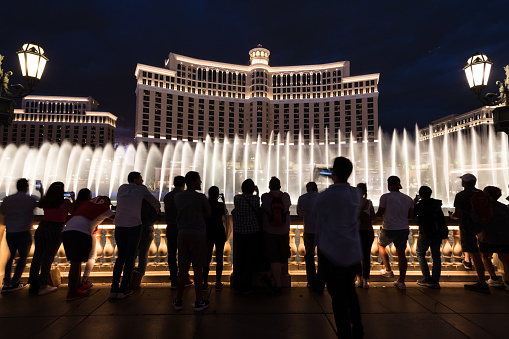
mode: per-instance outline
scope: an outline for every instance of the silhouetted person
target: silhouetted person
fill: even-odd
[[[32,243],[32,236],[31,232],[33,223],[33,210],[37,207],[39,198],[28,194],[29,185],[27,180],[23,178],[17,181],[16,186],[18,192],[4,198],[0,210],[4,216],[4,221],[6,228],[6,238],[10,256],[6,263],[2,292],[3,293],[15,291],[27,286],[20,282],[21,277],[26,266],[27,257]],[[16,251],[19,255],[14,275],[11,273],[12,263],[16,256]],[[42,198],[43,194],[42,184],[39,190]]]
[[[360,191],[361,195],[361,199],[359,215],[359,231],[363,256],[362,263],[361,261],[362,267],[361,274],[358,279],[357,284],[358,287],[369,288],[370,271],[371,253],[371,249],[374,239],[374,232],[372,222],[375,217],[374,207],[371,200],[367,199],[367,187],[365,183],[360,183],[356,186]]]
[[[419,235],[417,240],[416,253],[418,262],[424,279],[417,282],[420,285],[436,289],[440,288],[441,260],[441,255],[440,250],[443,239],[448,238],[448,231],[444,216],[441,208],[442,204],[441,200],[431,198],[432,191],[430,187],[426,186],[422,186],[419,190],[419,197],[414,198],[414,215],[418,217],[419,231]],[[426,251],[430,249],[433,262],[432,271],[432,275],[430,275],[428,264],[426,257]]]
[[[400,179],[396,176],[391,176],[387,179],[389,192],[381,196],[377,216],[383,216],[383,225],[378,240],[379,252],[384,264],[385,268],[381,270],[382,276],[393,278],[394,275],[391,269],[389,258],[386,247],[391,243],[395,246],[398,258],[398,265],[400,273],[398,280],[394,282],[394,286],[402,290],[406,290],[405,280],[407,268],[407,260],[405,254],[409,232],[409,219],[413,218],[414,203],[412,199],[399,191],[402,187],[400,183]]]
[[[328,291],[331,296],[334,316],[337,329],[338,338],[363,338],[363,326],[361,320],[360,308],[355,288],[355,277],[359,269],[360,262],[362,257],[358,227],[358,218],[361,196],[357,188],[350,186],[347,181],[352,171],[352,163],[347,158],[339,157],[334,160],[332,172],[333,184],[316,198],[315,206],[317,215],[316,242],[318,250],[319,264],[319,269],[323,271]]]
[[[259,211],[260,204],[259,191],[252,179],[246,179],[241,186],[242,194],[235,195],[234,200],[234,211],[232,211],[233,219],[233,287],[236,294],[248,294],[253,292],[252,285],[253,274],[255,269],[255,265],[256,251],[259,251],[260,230]],[[256,191],[256,195],[252,194]]]
[[[178,237],[178,265],[177,296],[172,305],[177,310],[181,310],[183,306],[182,297],[190,266],[192,263],[195,280],[195,292],[196,298],[194,310],[199,311],[209,307],[209,301],[202,297],[203,268],[206,264],[207,255],[206,228],[205,218],[209,217],[211,214],[210,206],[205,195],[196,191],[201,190],[201,179],[199,173],[194,171],[190,171],[185,175],[186,190],[175,196],[175,205],[178,211],[177,224],[179,230]]]
[[[131,282],[132,274],[134,267],[136,255],[140,239],[142,226],[141,215],[141,210],[143,199],[147,200],[159,213],[160,211],[160,203],[143,184],[143,178],[139,172],[130,172],[128,176],[128,184],[124,184],[119,187],[117,195],[117,203],[115,221],[115,239],[118,251],[118,255],[114,265],[112,285],[110,293],[110,299],[121,299],[128,295],[132,294],[132,290],[128,288]],[[122,276],[122,283],[119,282]]]
[[[299,197],[297,205],[297,214],[301,217],[303,217],[304,229],[304,233],[303,237],[305,249],[305,253],[304,258],[306,266],[306,274],[308,283],[308,287],[319,293],[323,293],[324,286],[325,284],[323,276],[320,271],[316,273],[315,256],[315,247],[316,217],[317,219],[316,211],[314,207],[315,200],[318,195],[318,189],[315,182],[308,182],[306,185],[307,192]]]
[[[474,221],[471,214],[472,210],[472,205],[471,200],[473,195],[482,193],[483,192],[475,188],[475,186],[477,179],[473,174],[468,173],[461,176],[463,191],[456,194],[454,202],[455,211],[451,216],[452,219],[460,219],[460,243],[464,252],[468,252],[473,260],[478,278],[478,282],[474,284],[465,284],[464,289],[485,293],[490,293],[489,287],[485,280],[485,271],[478,245],[476,235],[482,230],[482,225],[478,222]]]

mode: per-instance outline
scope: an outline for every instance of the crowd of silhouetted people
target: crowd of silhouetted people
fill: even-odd
[[[416,283],[431,288],[440,289],[441,259],[440,249],[444,239],[450,238],[441,200],[433,199],[431,187],[422,186],[414,199],[401,192],[401,181],[396,175],[387,178],[388,192],[381,196],[376,213],[365,182],[353,187],[347,182],[354,167],[348,158],[338,157],[328,173],[333,184],[320,193],[315,182],[306,183],[306,193],[298,198],[297,213],[303,220],[307,286],[314,292],[322,294],[326,286],[330,295],[339,337],[363,337],[363,327],[355,288],[370,288],[371,249],[375,238],[373,222],[377,216],[384,220],[376,243],[383,265],[380,274],[385,277],[394,278],[387,247],[390,243],[395,249],[399,274],[393,285],[404,291],[407,266],[406,251],[411,219],[417,218],[419,227],[416,252],[423,278]],[[6,264],[2,293],[13,292],[29,286],[29,293],[44,295],[58,290],[52,276],[52,264],[62,242],[69,262],[67,301],[88,296],[93,285],[89,278],[97,257],[96,244],[98,225],[111,218],[115,225],[115,240],[118,252],[113,269],[109,299],[122,299],[139,289],[146,271],[149,250],[154,238],[154,224],[159,220],[161,204],[147,188],[140,173],[130,172],[126,183],[118,188],[116,207],[112,209],[108,196],[93,196],[88,188],[81,189],[75,197],[74,192],[65,192],[63,182],[52,182],[47,191],[38,183],[39,196],[29,195],[29,182],[22,178],[17,181],[17,193],[6,197],[0,207],[6,228],[6,238],[10,254]],[[242,181],[241,192],[233,197],[233,210],[227,211],[224,195],[217,186],[210,186],[207,196],[202,193],[202,182],[199,172],[191,171],[184,176],[173,177],[173,189],[164,196],[170,287],[177,290],[172,305],[177,311],[183,309],[183,294],[185,286],[194,285],[195,295],[194,311],[203,311],[210,303],[201,294],[209,289],[222,290],[223,255],[226,242],[233,236],[233,274],[231,283],[236,295],[253,294],[255,277],[273,295],[282,295],[283,287],[291,285],[287,273],[290,254],[290,195],[282,190],[278,177],[270,178],[268,192],[261,194],[253,179]],[[460,176],[463,190],[456,195],[450,219],[459,219],[460,241],[465,257],[462,263],[466,269],[475,268],[479,280],[475,283],[463,285],[467,290],[490,293],[490,286],[509,290],[509,208],[498,200],[502,194],[500,187],[488,186],[481,190],[475,188],[477,179],[472,173]],[[27,285],[21,281],[31,246],[34,210],[38,206],[45,212],[33,236],[35,246]],[[492,253],[497,253],[506,273],[505,279],[498,277],[491,261]],[[209,285],[209,268],[215,247],[215,281]],[[433,263],[431,272],[425,255],[429,249]],[[12,275],[12,262],[17,256],[17,265]],[[188,274],[192,265],[194,282]],[[260,279],[255,272],[264,272]],[[490,277],[486,282],[485,269]],[[87,263],[82,274],[82,263]],[[229,227],[229,214],[233,227]]]

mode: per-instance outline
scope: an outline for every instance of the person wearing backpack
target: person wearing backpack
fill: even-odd
[[[478,278],[478,282],[474,284],[465,284],[464,288],[468,290],[484,293],[490,293],[489,287],[485,280],[485,271],[478,245],[476,235],[482,230],[483,222],[488,218],[491,213],[491,208],[487,196],[481,191],[475,188],[477,178],[472,174],[468,173],[461,176],[463,191],[456,194],[454,202],[455,211],[450,215],[451,219],[460,219],[460,243],[464,252],[468,252],[473,260]]]
[[[288,264],[288,259],[290,256],[289,233],[290,227],[290,218],[289,209],[291,205],[290,196],[286,193],[280,191],[281,186],[279,178],[272,177],[269,182],[269,193],[264,193],[261,197],[261,206],[264,211],[263,215],[264,247],[266,257],[270,264],[270,275],[263,276],[261,282],[272,293],[276,295],[281,295],[282,291],[281,286],[281,274],[283,266]]]
[[[448,238],[448,229],[446,224],[444,215],[441,208],[442,204],[441,200],[431,198],[432,191],[430,187],[426,186],[421,186],[419,190],[419,194],[414,200],[414,216],[418,216],[419,234],[417,241],[416,253],[418,262],[424,279],[417,282],[418,285],[439,289],[440,285],[439,283],[441,271],[441,255],[440,251],[442,240]],[[428,264],[425,256],[428,249],[430,247],[433,262],[432,271],[431,277],[430,275]]]

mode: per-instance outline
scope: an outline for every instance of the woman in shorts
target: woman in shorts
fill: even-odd
[[[110,209],[110,202],[109,197],[99,196],[90,200],[81,200],[77,205],[77,207],[71,218],[67,223],[62,233],[62,239],[67,258],[71,263],[68,278],[68,284],[69,290],[66,300],[74,300],[88,295],[90,286],[86,284],[81,284],[81,263],[89,261],[89,257],[92,247],[92,234],[100,222],[114,213]],[[81,189],[78,196],[91,196],[90,190],[86,189]]]

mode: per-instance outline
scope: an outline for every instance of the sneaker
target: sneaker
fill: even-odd
[[[402,283],[401,283],[397,281],[396,280],[393,284],[393,285],[401,290],[406,290],[406,286],[404,282]]]
[[[462,260],[462,263],[466,271],[467,270],[472,270],[473,268],[473,266],[471,262],[468,262],[464,260]]]
[[[67,296],[66,300],[69,301],[75,300],[80,298],[85,297],[89,295],[90,291],[86,290],[82,290],[78,289],[76,292],[72,293],[68,293]]]
[[[174,299],[173,303],[172,301],[172,306],[173,306],[175,310],[179,311],[182,310],[183,306],[183,302],[182,298],[181,300]]]
[[[421,286],[430,287],[432,287],[435,283],[433,281],[426,279],[421,280],[417,281],[417,284]]]
[[[204,283],[203,285],[202,283],[202,292],[206,292],[208,289],[209,285],[208,283]]]
[[[363,284],[362,288],[367,289],[369,288],[369,281],[367,279],[363,279]]]
[[[464,288],[468,290],[473,291],[484,293],[490,293],[489,286],[488,284],[482,284],[478,282],[474,284],[466,284],[465,283]]]
[[[133,290],[132,288],[128,288],[126,289],[125,289],[124,293],[124,297],[125,297],[129,296],[133,294]]]
[[[201,311],[209,307],[210,305],[209,301],[203,298],[201,302],[196,302],[194,307],[194,311],[197,312]]]
[[[501,279],[493,280],[490,278],[487,282],[487,284],[491,287],[496,287],[500,288],[505,286],[502,280]]]
[[[441,287],[439,283],[435,283],[431,286],[427,286],[433,289],[441,289]]]
[[[39,296],[45,295],[56,291],[58,288],[53,286],[45,285],[40,287],[38,293]]]
[[[83,291],[88,290],[90,290],[93,286],[93,284],[88,281],[84,283],[83,282],[79,288],[78,286],[78,289]]]
[[[215,291],[221,291],[224,285],[223,283],[216,283],[215,286]]]
[[[4,285],[2,288],[1,293],[7,293],[12,291],[12,287],[8,285]]]
[[[113,300],[117,298],[117,295],[119,291],[119,288],[114,288],[112,287],[110,291],[109,298],[111,300]]]
[[[22,289],[28,286],[26,285],[28,284],[19,283],[14,286],[10,286],[10,290],[7,292],[11,292]]]
[[[380,272],[382,276],[390,278],[394,278],[394,273],[392,271],[388,271],[383,268]]]
[[[194,282],[193,279],[188,278],[186,282],[185,283],[185,287],[187,287],[193,285]]]

